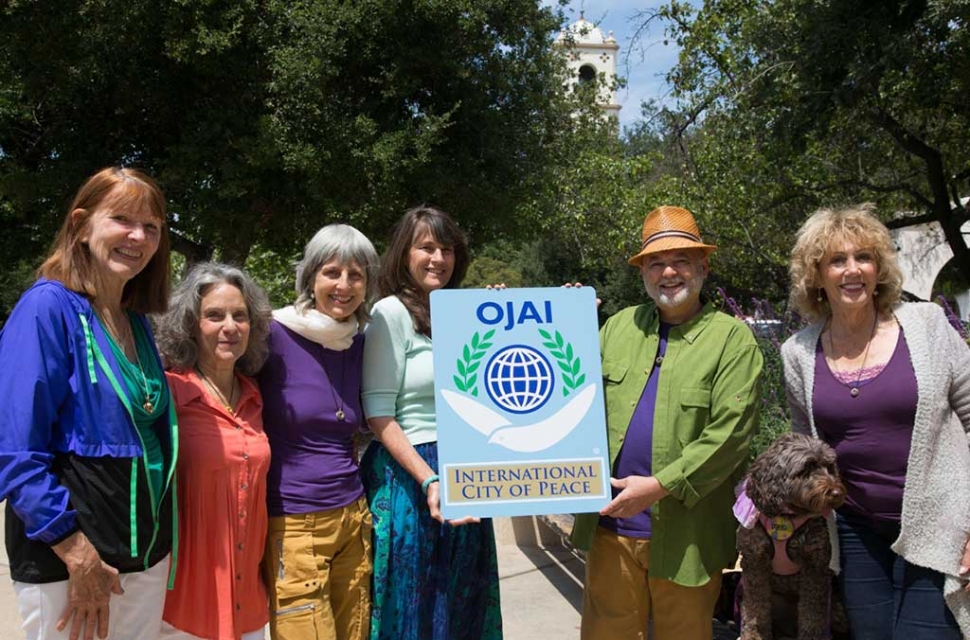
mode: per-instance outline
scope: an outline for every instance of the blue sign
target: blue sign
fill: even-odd
[[[609,468],[594,289],[588,287],[491,290],[438,290],[431,293],[431,308],[442,515],[449,519],[467,516],[487,517],[600,511],[610,500]]]

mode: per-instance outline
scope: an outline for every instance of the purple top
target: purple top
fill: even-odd
[[[652,368],[638,404],[632,416],[624,441],[614,464],[613,477],[622,478],[632,475],[648,477],[652,475],[652,441],[654,425],[653,421],[655,410],[659,376],[662,368],[662,364]],[[629,518],[616,518],[605,516],[600,517],[600,525],[621,535],[634,538],[649,539],[651,535],[651,513],[649,508]],[[674,325],[661,322],[659,332],[658,359],[662,359],[666,351],[669,332]],[[620,493],[620,489],[612,488],[613,499]]]
[[[812,401],[815,425],[820,438],[833,447],[837,455],[839,470],[847,491],[844,509],[877,520],[900,522],[903,491],[918,398],[916,380],[905,338],[901,329],[896,347],[890,359],[881,371],[856,385],[839,381],[830,369],[823,354],[820,338],[816,351],[815,380]],[[850,396],[850,386],[858,386],[860,391],[857,397]]]
[[[360,391],[363,335],[356,336],[351,347],[345,351],[330,350],[293,332],[274,320],[271,324],[269,340],[269,356],[258,377],[263,399],[263,422],[272,452],[267,481],[267,503],[270,516],[292,515],[344,507],[364,494],[354,454],[353,434],[362,426]],[[338,410],[344,413],[344,421],[336,419]]]

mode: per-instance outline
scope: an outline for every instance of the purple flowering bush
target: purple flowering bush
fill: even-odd
[[[769,301],[755,298],[751,302],[751,310],[747,311],[720,286],[717,290],[724,302],[724,311],[744,320],[751,328],[761,349],[764,359],[764,365],[762,377],[762,407],[759,430],[752,444],[751,453],[752,460],[769,446],[779,435],[790,431],[790,417],[785,392],[783,367],[781,357],[781,344],[804,325],[800,317],[795,314],[781,315],[776,313]]]
[[[963,339],[970,345],[970,325],[960,319],[949,304],[945,297],[941,295],[937,299],[942,307],[950,323]]]

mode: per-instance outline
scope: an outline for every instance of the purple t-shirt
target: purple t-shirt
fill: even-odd
[[[660,364],[653,367],[630,422],[624,441],[614,464],[613,477],[622,478],[632,475],[648,477],[652,475],[652,444],[655,410],[659,376],[662,368],[662,359],[665,355],[670,329],[675,325],[660,323],[657,360]],[[640,513],[628,518],[617,518],[602,516],[599,525],[624,536],[645,539],[651,538],[651,515],[649,507]],[[612,488],[613,499],[620,493],[620,489]]]
[[[916,380],[904,334],[900,331],[895,350],[883,369],[876,376],[858,382],[859,394],[856,398],[850,395],[851,382],[847,385],[837,379],[826,362],[820,340],[816,352],[815,379],[812,402],[815,424],[819,437],[835,449],[841,476],[847,491],[844,509],[877,520],[900,522],[903,491],[918,398]]]
[[[293,332],[274,320],[271,324],[269,340],[269,356],[258,377],[263,399],[263,424],[271,446],[271,462],[268,474],[267,500],[269,516],[292,515],[344,507],[364,494],[354,454],[353,436],[363,423],[360,394],[363,335],[356,336],[351,347],[345,351],[330,350]],[[344,421],[337,418],[338,410],[344,412]]]

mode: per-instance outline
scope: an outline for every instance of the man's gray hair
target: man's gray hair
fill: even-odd
[[[296,267],[296,286],[297,298],[294,306],[299,313],[304,313],[315,306],[313,295],[316,276],[322,267],[334,259],[341,265],[356,263],[362,270],[366,277],[365,299],[357,309],[355,315],[361,328],[370,320],[370,308],[376,300],[379,263],[379,257],[371,241],[362,233],[352,226],[341,224],[331,224],[320,229],[306,245],[303,257]]]
[[[229,284],[239,289],[246,305],[250,321],[250,333],[246,351],[236,363],[236,369],[246,375],[253,375],[259,371],[268,356],[267,340],[271,313],[271,307],[265,292],[242,270],[226,264],[206,262],[195,265],[173,292],[170,299],[168,312],[157,319],[157,343],[165,365],[176,370],[184,371],[193,368],[198,360],[198,346],[196,339],[199,326],[202,299],[211,287],[220,284]]]

